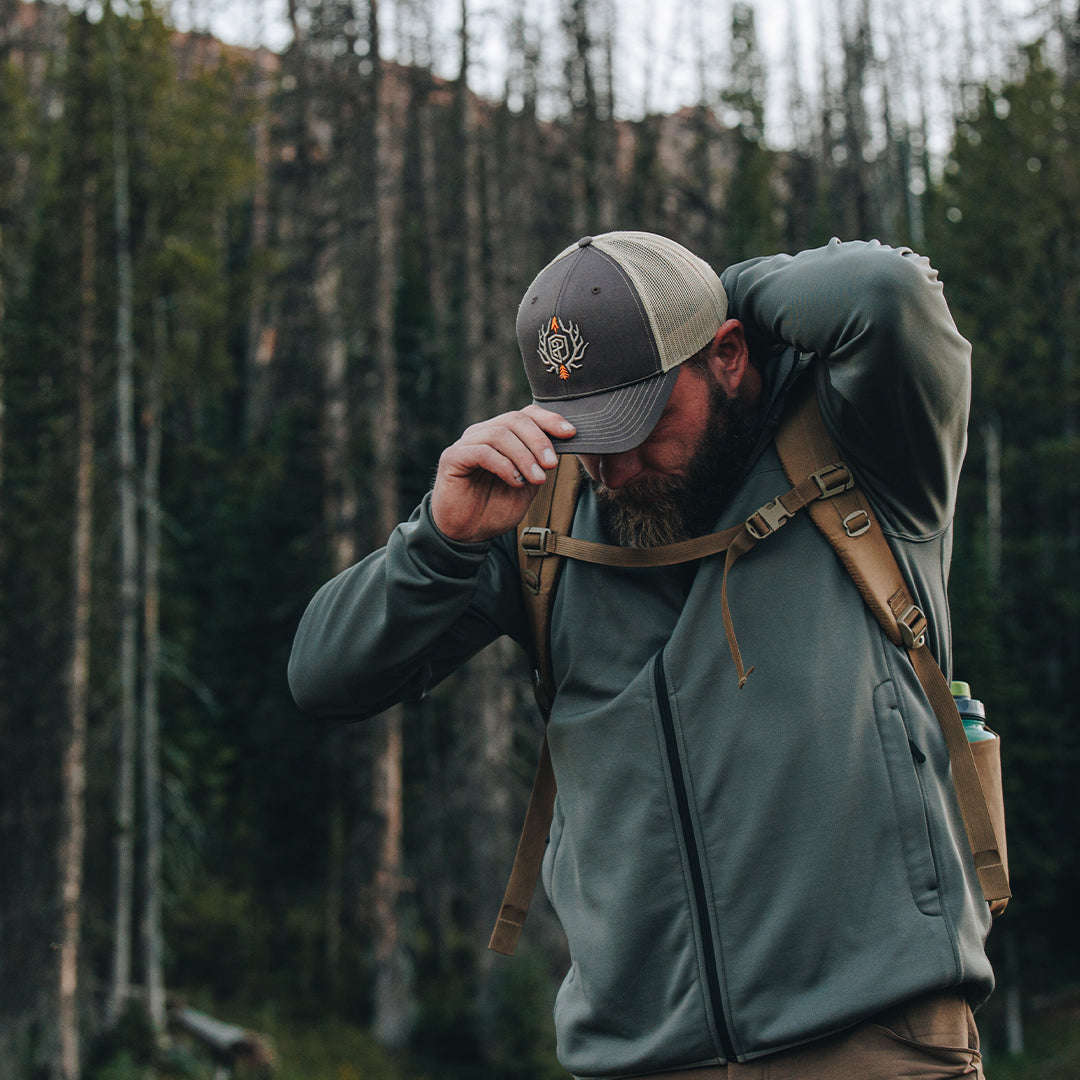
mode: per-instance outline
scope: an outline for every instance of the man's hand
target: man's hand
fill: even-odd
[[[469,427],[440,457],[430,505],[435,524],[444,535],[459,542],[476,542],[491,539],[512,529],[519,523],[547,474],[558,462],[551,439],[572,437],[575,427],[558,415],[533,404],[520,411],[509,412]]]

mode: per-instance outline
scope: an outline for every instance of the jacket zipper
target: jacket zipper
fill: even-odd
[[[656,656],[654,671],[654,682],[683,837],[688,859],[703,949],[706,959],[706,975],[709,994],[712,1002],[714,1019],[726,1062],[735,1062],[736,1056],[724,1013],[703,875],[692,817],[675,734],[673,718],[663,668],[663,651]]]

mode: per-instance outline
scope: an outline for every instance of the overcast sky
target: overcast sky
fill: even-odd
[[[1001,73],[1014,44],[1037,38],[1048,7],[1037,0],[873,0],[876,55],[883,60],[888,56],[913,76],[908,83],[908,102],[890,103],[895,111],[927,109],[936,139],[947,139],[946,103],[961,76],[982,80]],[[724,86],[727,69],[731,0],[591,0],[593,17],[615,10],[618,113],[636,117],[647,109],[667,110],[698,101],[704,68],[708,87]],[[754,0],[759,41],[769,74],[768,136],[775,145],[789,145],[793,137],[788,118],[794,41],[800,83],[814,93],[821,85],[821,41],[836,42],[842,11],[853,10],[858,0]],[[290,39],[283,0],[174,0],[173,17],[178,25],[208,28],[231,43],[253,44],[258,40],[279,49]],[[469,15],[477,70],[471,83],[478,91],[501,97],[506,25],[519,0],[469,0]],[[433,57],[433,66],[441,75],[456,75],[460,0],[381,0],[388,55],[408,59],[393,32],[409,11],[424,11],[431,27],[430,40],[441,44],[442,53]],[[559,11],[565,0],[528,0],[529,20],[547,29],[541,45],[544,71],[555,93],[561,81]]]

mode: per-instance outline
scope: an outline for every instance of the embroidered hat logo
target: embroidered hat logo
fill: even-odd
[[[574,323],[564,320],[561,327],[557,317],[553,316],[550,321],[540,328],[538,350],[540,358],[549,371],[563,381],[569,380],[572,371],[581,367],[581,361],[589,343],[584,341],[578,328]]]

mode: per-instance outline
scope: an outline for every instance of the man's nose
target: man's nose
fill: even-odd
[[[599,459],[598,471],[601,482],[610,489],[617,490],[636,478],[642,471],[641,460],[635,448],[624,453],[601,455]]]

